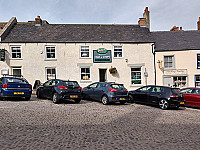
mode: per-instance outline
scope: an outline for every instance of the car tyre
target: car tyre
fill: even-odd
[[[75,99],[75,103],[80,103],[81,99]]]
[[[101,102],[105,105],[107,105],[109,102],[108,98],[105,94],[103,97],[102,95]]]
[[[133,103],[134,101],[134,99],[132,95],[129,95],[128,98],[128,102],[129,102]]]
[[[164,110],[168,109],[169,107],[169,102],[167,100],[163,99],[162,98],[159,102],[159,107]]]
[[[56,93],[54,93],[53,96],[52,101],[53,99],[53,103],[58,104],[60,101],[59,95]]]

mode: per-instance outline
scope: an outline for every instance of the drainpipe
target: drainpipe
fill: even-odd
[[[156,86],[156,60],[155,55],[156,57],[155,48],[155,44],[150,45],[152,46],[152,51],[154,59],[154,77],[155,79],[154,82]]]

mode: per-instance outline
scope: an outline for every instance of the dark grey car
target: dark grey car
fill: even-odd
[[[83,98],[86,99],[91,99],[95,100],[100,101],[105,105],[111,102],[120,102],[122,104],[126,103],[128,99],[128,93],[127,89],[123,86],[123,84],[112,83],[108,82],[95,82],[84,88],[83,87],[82,93],[83,91]]]

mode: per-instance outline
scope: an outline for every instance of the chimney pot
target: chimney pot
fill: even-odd
[[[199,21],[197,23],[197,29],[200,30],[200,18],[199,16]]]
[[[35,25],[37,26],[41,26],[42,24],[42,20],[39,15],[38,17],[37,15],[37,18],[35,18]]]

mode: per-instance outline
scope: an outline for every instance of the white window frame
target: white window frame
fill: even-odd
[[[143,78],[142,74],[143,76],[142,69],[142,65],[141,67],[137,66],[139,67],[131,67],[130,70],[130,74],[131,82],[131,86],[139,86],[143,85]],[[141,78],[141,84],[132,84],[132,81],[135,79],[132,79],[132,72],[140,72],[138,71],[132,71],[133,68],[140,68]]]
[[[9,47],[11,48],[10,49],[11,59],[22,59],[22,47],[18,45],[14,45]],[[19,47],[20,49],[21,57],[19,58],[20,57],[16,58],[13,58],[13,48],[15,47]]]
[[[48,80],[52,79],[56,79],[57,75],[57,71],[56,67],[46,67],[45,70],[45,79]],[[48,79],[47,69],[55,69],[55,78],[52,78]]]
[[[23,74],[22,71],[22,67],[12,67],[12,76],[15,69],[17,69],[21,70],[21,76]]]
[[[163,66],[165,70],[175,69],[175,56],[173,55],[164,55],[163,57],[163,61],[164,63],[163,64],[164,66]],[[165,67],[165,65],[166,61],[165,63],[165,57],[172,57],[172,67]],[[169,62],[168,61],[168,63],[169,63]]]
[[[88,59],[86,58],[91,58],[90,53],[90,46],[86,45],[82,45],[81,47],[80,45],[80,58],[86,59],[84,58]],[[88,47],[89,52],[88,50],[89,56],[88,57],[84,57],[81,55],[82,51],[82,47]]]
[[[113,48],[113,58],[119,58],[123,58],[123,46],[121,45],[114,45]],[[120,57],[119,56],[115,57],[115,52],[121,52],[122,54],[122,56]],[[121,47],[122,51],[115,51],[115,47]]]
[[[92,67],[85,67],[87,66],[83,67],[80,67],[80,76],[81,82],[93,81],[91,79],[91,68]],[[89,74],[90,75],[90,79],[86,80],[83,80],[82,78],[82,74],[81,69],[83,69],[84,67],[85,69],[88,68],[89,68],[90,73],[89,71],[89,73],[83,73],[83,75],[86,74],[85,75]]]
[[[45,45],[45,59],[48,60],[56,60],[57,56],[56,58],[56,46],[51,45],[47,45],[46,47]],[[53,48],[51,47],[55,48],[55,58],[47,58],[47,48],[49,47]]]

